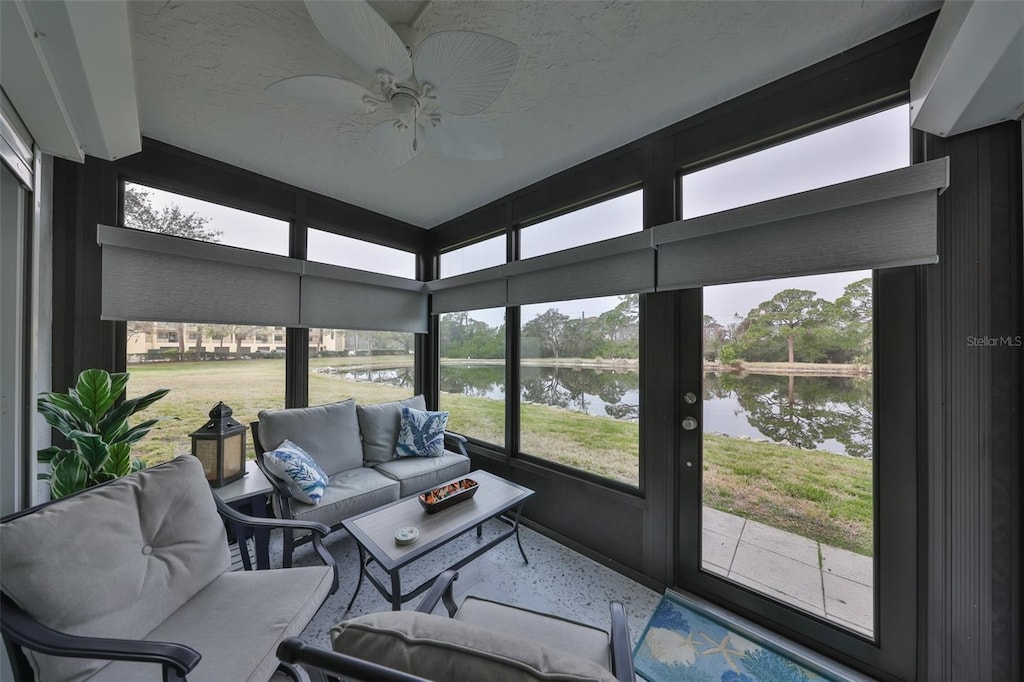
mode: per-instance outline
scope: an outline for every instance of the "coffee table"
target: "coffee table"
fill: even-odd
[[[534,491],[484,471],[474,471],[460,478],[471,478],[480,486],[474,497],[432,514],[426,514],[416,495],[344,520],[342,525],[356,539],[360,556],[360,574],[356,589],[348,608],[354,603],[364,577],[372,583],[383,596],[391,602],[393,610],[401,610],[401,605],[427,590],[437,577],[431,578],[404,595],[401,590],[400,569],[419,558],[439,548],[475,528],[479,538],[482,534],[482,523],[495,517],[507,525],[508,529],[445,569],[457,570],[493,547],[514,535],[524,560],[529,563],[519,537],[519,523],[522,507]],[[419,538],[409,545],[397,545],[394,538],[395,531],[410,526],[417,527]],[[390,577],[390,590],[366,569],[374,562]]]

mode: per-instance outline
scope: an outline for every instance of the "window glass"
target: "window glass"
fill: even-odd
[[[440,392],[440,408],[450,412],[448,430],[503,448],[505,440],[505,308],[495,308],[454,313],[446,313],[439,316]]]
[[[372,404],[407,398],[413,395],[415,337],[414,333],[310,328],[309,333],[309,360],[308,403],[312,406],[354,398],[359,404]]]
[[[682,176],[682,210],[684,220],[839,183],[904,167],[909,163],[910,138],[909,105],[903,105],[690,174]]]
[[[309,227],[307,247],[308,260],[362,270],[412,279],[416,278],[416,259],[413,253]]]
[[[209,418],[208,413],[219,400],[232,408],[234,418],[245,425],[256,420],[258,410],[283,408],[285,387],[285,345],[272,340],[278,334],[283,334],[283,328],[244,325],[202,324],[149,321],[128,321],[127,326],[127,367],[130,377],[127,387],[127,398],[139,397],[161,388],[171,389],[167,395],[138,416],[137,420],[158,417],[177,417],[163,421],[133,448],[133,454],[141,457],[150,465],[191,452],[190,433],[201,427]],[[246,436],[249,457],[254,456],[251,431]]]
[[[520,386],[521,448],[523,452],[634,486],[639,486],[639,294],[597,298],[555,303],[522,306]]]
[[[440,277],[450,277],[503,264],[506,262],[506,238],[504,234],[466,246],[440,254]]]
[[[705,287],[703,329],[703,515],[702,568],[864,636],[874,636],[874,492],[874,450],[873,339],[874,307],[871,270]],[[690,218],[908,166],[910,135],[908,106],[901,106],[682,177],[683,217]]]
[[[524,227],[520,232],[520,256],[524,259],[599,241],[643,230],[643,190],[637,190],[630,193],[583,208],[545,221]]]
[[[289,254],[289,223],[257,214],[129,182],[124,182],[124,226],[126,227],[286,256]]]

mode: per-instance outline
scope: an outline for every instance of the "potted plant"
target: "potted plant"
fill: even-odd
[[[49,425],[59,431],[72,445],[74,449],[64,449],[54,446],[38,451],[39,462],[50,463],[50,473],[39,473],[39,478],[50,482],[52,497],[58,498],[144,468],[142,460],[131,456],[132,446],[147,434],[161,419],[149,419],[129,428],[128,418],[151,405],[168,393],[168,389],[160,389],[142,397],[126,400],[115,406],[115,402],[125,389],[129,377],[127,373],[110,373],[101,369],[87,369],[80,374],[75,387],[66,393],[40,393],[36,407]]]

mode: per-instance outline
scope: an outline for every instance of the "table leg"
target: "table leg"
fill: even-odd
[[[269,551],[270,529],[261,527],[254,529],[254,539],[257,569],[262,570],[268,570],[270,566]],[[267,498],[264,496],[259,496],[252,500],[252,516],[257,517],[264,518],[268,517],[267,510]]]
[[[345,610],[347,613],[352,607],[361,587],[366,568],[364,550],[361,544],[356,542],[359,552],[359,564],[360,570],[356,587],[350,601]]]
[[[478,524],[476,527],[476,534],[477,538],[481,538],[482,536],[482,524]]]
[[[520,523],[520,516],[525,500],[517,506],[515,516],[514,523],[516,539],[520,552],[524,559],[524,562],[528,564],[529,562],[522,545],[519,531]]]
[[[390,575],[391,580],[392,611],[401,611],[402,600],[400,570],[396,568]]]
[[[231,530],[238,548],[240,558],[242,562],[244,570],[248,571],[252,570],[251,560],[248,549],[247,538],[247,529],[239,524],[230,521]]]

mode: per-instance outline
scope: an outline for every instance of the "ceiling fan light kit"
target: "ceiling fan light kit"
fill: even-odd
[[[322,75],[300,75],[278,81],[265,88],[273,95],[289,101],[328,107],[345,114],[368,114],[388,105],[395,118],[376,125],[367,134],[368,151],[387,167],[398,168],[416,156],[426,141],[449,157],[472,160],[499,160],[503,152],[497,132],[482,112],[498,98],[510,79],[518,58],[518,47],[495,36],[463,31],[441,31],[418,42],[420,34],[408,25],[389,26],[365,1],[327,2],[320,0],[307,0],[306,4],[315,25],[331,46],[361,69],[376,76],[376,93],[348,80]]]

